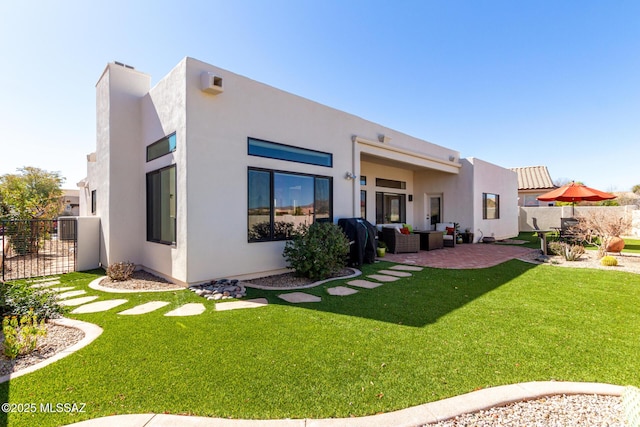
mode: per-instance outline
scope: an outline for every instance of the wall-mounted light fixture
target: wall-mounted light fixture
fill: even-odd
[[[449,157],[449,161],[454,162],[456,159],[457,158],[453,155],[450,155]]]
[[[411,202],[413,201],[413,196],[414,195],[410,194],[408,196],[408,201]]]
[[[350,180],[354,180],[358,177],[351,172],[347,172],[345,175],[345,179]]]

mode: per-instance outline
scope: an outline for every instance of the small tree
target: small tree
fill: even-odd
[[[18,170],[19,174],[7,174],[0,177],[0,198],[4,219],[21,220],[38,218],[43,219],[53,219],[61,212],[63,194],[61,187],[64,180],[58,172],[50,172],[34,167],[25,167]]]
[[[573,229],[579,239],[593,245],[598,246],[598,258],[602,258],[606,254],[606,250],[614,237],[618,237],[629,232],[631,225],[631,218],[623,212],[622,216],[613,215],[602,209],[594,209],[578,217],[578,224]]]
[[[34,167],[25,167],[18,170],[19,174],[7,174],[0,177],[0,219],[11,220],[52,219],[58,215],[62,207],[62,193],[61,186],[64,180],[58,172],[50,172]],[[39,243],[39,236],[46,235],[46,230],[41,229],[41,225],[26,222],[11,224],[5,233],[11,236],[10,242],[15,251],[21,255],[31,252],[35,252]]]
[[[283,255],[287,260],[289,267],[293,268],[297,275],[307,277],[314,280],[327,278],[332,274],[339,271],[345,266],[349,249],[349,243],[347,237],[337,225],[330,223],[316,223],[309,226],[302,224],[293,232],[291,240],[286,241]]]

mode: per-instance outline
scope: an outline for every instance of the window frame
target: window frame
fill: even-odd
[[[158,140],[153,143],[146,146],[146,163],[151,161],[159,158],[171,153],[175,152],[177,147],[176,132],[174,132]],[[153,157],[150,156],[150,149],[159,145],[168,141],[169,146],[169,150]],[[171,142],[173,138],[173,147]]]
[[[248,155],[259,157],[293,162],[331,168],[333,167],[333,154],[317,150],[299,147],[291,145],[274,142],[252,137],[247,137],[247,151]],[[293,153],[294,150],[311,154],[319,154],[327,156],[328,164],[320,162],[307,161],[293,158],[291,156],[287,157],[286,155],[268,155],[270,154],[252,152],[252,141],[270,145],[272,150],[276,150],[280,147],[283,148],[282,153]]]
[[[146,240],[149,242],[158,243],[166,245],[176,245],[177,239],[177,168],[176,164],[171,164],[171,165],[158,169],[146,173]],[[150,178],[155,175],[159,175],[163,172],[170,170],[170,169],[174,169],[174,182],[175,186],[174,191],[174,204],[173,209],[175,217],[168,216],[173,219],[173,241],[163,240],[161,235],[158,239],[153,236],[153,218],[151,206],[151,200],[150,198],[152,195]],[[169,212],[171,212],[171,206],[169,206]]]
[[[483,220],[493,220],[500,219],[500,195],[495,193],[484,193],[483,191],[482,196]],[[495,206],[494,213],[490,218],[489,214],[488,201],[491,195],[494,200]]]
[[[97,211],[97,190],[95,189],[91,191],[91,213],[95,215]]]
[[[274,203],[275,191],[275,174],[282,174],[305,177],[309,177],[313,178],[314,203],[313,223],[319,221],[333,222],[334,215],[333,196],[333,177],[315,174],[311,174],[272,169],[255,167],[250,166],[247,170],[247,239],[248,243],[253,243],[279,241],[288,240],[288,237],[280,238],[275,236],[275,222],[276,215]],[[250,206],[250,193],[251,189],[249,175],[251,171],[269,173],[269,235],[261,239],[251,239],[249,233],[251,225],[249,212]],[[329,184],[329,218],[317,218],[316,193],[317,179],[327,180]]]

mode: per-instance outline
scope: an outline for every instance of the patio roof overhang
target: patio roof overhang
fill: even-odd
[[[355,136],[353,140],[362,160],[413,170],[435,170],[454,174],[458,174],[462,166],[456,156],[451,155],[449,159],[440,158],[375,141],[369,140],[361,137]]]

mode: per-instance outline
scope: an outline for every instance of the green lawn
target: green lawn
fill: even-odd
[[[620,272],[537,266],[514,260],[492,268],[477,270],[441,270],[428,268],[407,278],[346,297],[328,296],[325,288],[342,284],[342,280],[306,291],[323,297],[322,303],[292,305],[276,298],[277,292],[249,290],[249,297],[268,297],[269,307],[223,312],[213,311],[213,304],[186,291],[157,294],[127,294],[128,303],[110,312],[69,316],[101,325],[105,332],[89,346],[41,370],[0,385],[3,401],[14,403],[86,403],[85,413],[71,415],[62,413],[9,414],[8,420],[0,418],[0,426],[53,426],[113,414],[152,412],[238,418],[304,418],[361,416],[400,409],[491,386],[534,380],[591,381],[640,386],[640,276]],[[157,298],[173,303],[155,313],[138,316],[119,316],[114,313]],[[177,318],[162,317],[163,313],[185,302],[204,302],[208,308],[203,315]],[[95,295],[86,285],[97,275],[77,272],[62,277],[63,285],[71,282]],[[367,274],[390,265],[381,263],[363,268]],[[123,294],[110,294],[106,298],[123,298]]]

